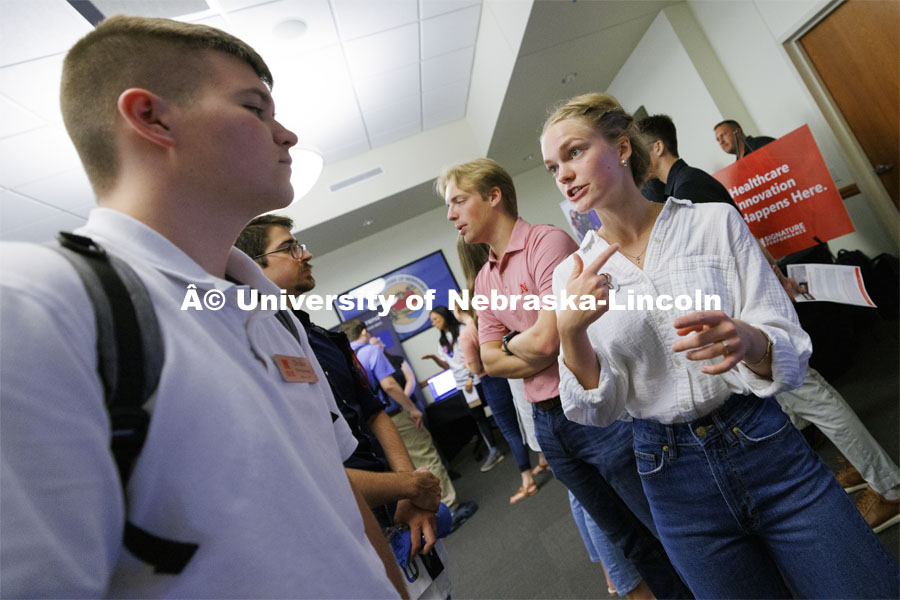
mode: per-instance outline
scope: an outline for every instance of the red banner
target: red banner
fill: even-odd
[[[853,232],[854,228],[838,191],[829,173],[807,125],[803,126],[753,152],[733,164],[713,174],[727,189],[742,213],[751,231],[776,258],[813,246],[817,243],[814,238],[825,241]]]

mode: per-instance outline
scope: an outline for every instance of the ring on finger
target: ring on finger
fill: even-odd
[[[606,287],[611,290],[617,289],[617,287],[614,283],[611,274],[605,272],[599,273],[599,275],[604,277],[606,281],[602,284]]]
[[[723,348],[724,353],[723,356],[727,356],[731,353],[728,342],[724,340],[720,341],[720,342]]]

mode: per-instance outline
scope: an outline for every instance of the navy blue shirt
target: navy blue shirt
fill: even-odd
[[[355,451],[344,463],[344,467],[381,472],[387,470],[387,464],[382,447],[368,426],[368,420],[374,415],[384,410],[384,406],[368,386],[365,377],[344,334],[330,332],[312,323],[307,313],[300,309],[293,312],[301,322],[307,334],[311,347],[325,374],[341,413],[359,443]]]

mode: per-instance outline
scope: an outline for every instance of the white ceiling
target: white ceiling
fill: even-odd
[[[515,63],[511,78],[499,73],[497,106],[502,106],[486,152],[515,174],[538,165],[536,136],[548,104],[584,91],[605,89],[660,9],[671,2],[651,0],[537,0],[476,0],[93,0],[93,7],[106,15],[118,12],[167,17],[217,26],[247,41],[265,58],[275,76],[274,94],[279,120],[324,154],[327,166],[372,152],[466,117],[476,51],[498,53],[497,40],[477,38],[486,11],[500,26]],[[94,204],[91,189],[62,127],[57,98],[64,52],[93,26],[65,0],[1,0],[3,17],[0,21],[0,239],[47,240],[60,229],[78,227]],[[306,243],[314,243],[319,255],[440,205],[429,188],[432,172],[420,174],[413,186],[374,198],[302,233]],[[531,12],[520,41],[509,24],[522,5]],[[293,19],[304,21],[306,33],[288,41],[277,34]],[[578,74],[573,83],[563,84],[561,78],[570,71]],[[363,229],[362,223],[371,219],[376,223]]]
[[[219,27],[245,40],[265,57],[275,77],[274,94],[279,120],[301,136],[301,142],[321,150],[327,165],[464,117],[482,0],[94,0],[92,6],[106,16],[120,12],[145,16],[161,16]],[[0,239],[46,240],[63,224],[76,227],[94,204],[91,189],[61,124],[58,92],[62,60],[67,49],[93,26],[65,0],[2,0],[3,17],[0,21],[0,225]],[[305,22],[307,32],[291,40],[278,36],[294,20]]]

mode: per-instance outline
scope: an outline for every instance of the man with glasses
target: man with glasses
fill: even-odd
[[[293,311],[308,334],[312,348],[325,373],[339,407],[359,443],[356,451],[344,463],[350,478],[373,508],[383,527],[395,523],[409,525],[413,541],[424,533],[427,544],[423,552],[429,551],[435,539],[434,513],[441,498],[451,509],[455,507],[455,491],[446,470],[437,456],[427,432],[420,432],[419,436],[427,436],[436,459],[426,464],[416,460],[420,467],[416,469],[402,437],[381,401],[373,392],[344,334],[330,332],[312,323],[308,313],[298,309]],[[277,215],[264,215],[251,220],[238,237],[235,245],[257,261],[263,272],[271,281],[291,295],[300,295],[312,291],[316,285],[310,262],[312,254],[292,236],[293,221],[288,217]],[[422,414],[407,397],[410,419],[417,429],[421,429]],[[396,509],[385,510],[383,505],[396,503]],[[387,466],[394,473],[387,473]]]

